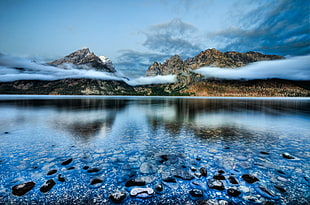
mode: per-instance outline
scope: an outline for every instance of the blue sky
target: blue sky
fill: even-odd
[[[130,76],[143,75],[148,66],[154,61],[163,61],[172,55],[177,54],[184,58],[191,57],[208,48],[215,48],[224,52],[232,50],[241,52],[256,51],[268,54],[277,54],[287,56],[297,56],[310,54],[310,4],[308,0],[262,0],[258,1],[246,0],[96,0],[0,0],[0,53],[24,57],[40,57],[52,60],[59,58],[81,48],[88,47],[97,55],[104,55],[111,58],[117,69]]]

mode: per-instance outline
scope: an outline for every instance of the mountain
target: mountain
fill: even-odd
[[[72,53],[62,58],[49,63],[47,64],[50,65],[60,67],[64,64],[73,64],[78,66],[81,68],[85,69],[94,68],[95,70],[108,72],[111,73],[116,73],[115,67],[114,66],[111,60],[104,56],[99,57],[89,50],[89,48],[85,48],[80,50],[79,50]]]
[[[171,74],[188,73],[192,70],[207,66],[213,67],[230,68],[234,68],[243,66],[254,62],[268,60],[273,60],[284,59],[284,57],[275,55],[265,55],[258,52],[245,52],[247,53],[231,52],[233,51],[223,53],[213,48],[214,49],[208,49],[200,53],[193,58],[189,58],[184,61],[177,54],[168,59],[163,63],[154,62],[148,69],[146,72],[146,76],[167,75]]]
[[[204,79],[203,76],[191,71],[203,66],[211,66],[235,68],[253,62],[264,60],[284,59],[280,56],[266,55],[255,52],[240,53],[236,52],[229,52],[223,53],[214,49],[209,49],[200,53],[196,56],[183,61],[178,55],[174,55],[163,63],[154,62],[149,68],[146,74],[148,76],[175,74],[178,81],[174,83],[151,85],[131,86],[126,83],[128,79],[120,77],[115,69],[111,60],[103,56],[98,57],[88,49],[82,49],[68,55],[63,58],[54,61],[48,64],[62,69],[66,69],[66,64],[71,64],[81,69],[93,69],[108,72],[120,80],[105,80],[81,78],[71,78],[47,81],[39,80],[18,80],[10,82],[0,82],[0,94],[47,94],[56,95],[60,94],[65,95],[149,95],[166,96],[172,95],[199,96],[262,96],[266,97],[270,96],[293,97],[301,96],[306,97],[310,97],[310,81],[294,81],[279,79],[253,80],[236,80]],[[14,72],[25,72],[22,67],[18,67]]]

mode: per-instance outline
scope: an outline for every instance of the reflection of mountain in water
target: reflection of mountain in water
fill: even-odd
[[[248,122],[244,119],[240,120],[250,115],[257,116],[258,118],[271,117],[279,117],[283,115],[293,114],[306,115],[310,115],[310,105],[309,101],[282,100],[254,99],[179,99],[167,99],[161,108],[155,107],[149,108],[152,110],[147,113],[148,122],[154,130],[162,128],[171,133],[176,134],[180,133],[183,128],[191,130],[198,136],[207,136],[206,133],[218,133],[214,136],[219,136],[219,132],[223,136],[236,136],[236,133],[227,133],[235,130],[239,132],[238,126],[239,120],[243,123],[255,123],[253,122]],[[158,113],[162,113],[162,115],[158,115]],[[247,135],[246,133],[241,136]]]

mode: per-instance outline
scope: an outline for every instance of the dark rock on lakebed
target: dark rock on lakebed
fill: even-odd
[[[88,166],[85,166],[84,165],[83,170],[87,170],[91,167]]]
[[[91,168],[87,169],[87,172],[90,173],[96,173],[100,171],[100,169],[96,167],[95,168]]]
[[[223,182],[219,180],[213,179],[209,179],[207,183],[208,187],[213,189],[220,190],[224,190],[225,188]]]
[[[251,184],[258,181],[260,180],[256,177],[252,175],[248,174],[243,174],[242,177],[245,181]]]
[[[225,180],[225,176],[221,175],[223,174],[218,173],[214,175],[213,178],[214,179],[221,180]]]
[[[125,185],[126,187],[137,186],[142,186],[146,185],[146,182],[142,180],[134,179],[130,179],[132,180],[127,181]]]
[[[194,197],[202,197],[203,195],[203,191],[199,189],[193,189],[189,191],[190,195]]]
[[[294,157],[288,153],[283,153],[282,156],[283,158],[288,159],[295,159],[295,157]]]
[[[57,178],[57,180],[61,182],[65,182],[65,178],[61,176],[63,175],[59,174]]]
[[[47,174],[48,175],[52,175],[58,172],[57,171],[56,169],[51,169],[53,170],[49,170]]]
[[[234,176],[233,177],[232,175],[228,177],[229,182],[232,184],[239,184],[237,180]]]
[[[256,186],[255,185],[255,189],[259,194],[268,199],[278,200],[280,198],[276,196],[273,193],[265,187],[260,185]]]
[[[46,181],[45,184],[44,184],[40,187],[40,191],[43,193],[45,193],[51,190],[56,183],[55,182],[53,179],[50,179]]]
[[[61,165],[65,166],[70,164],[73,160],[72,158],[69,159],[61,163]]]
[[[279,191],[283,193],[287,192],[286,191],[285,188],[281,187],[283,186],[274,185],[275,188]]]
[[[162,192],[164,188],[163,186],[164,185],[160,183],[155,185],[155,190],[159,192]]]
[[[67,170],[72,170],[76,168],[74,167],[71,167],[67,168]]]
[[[12,194],[18,196],[22,196],[31,190],[35,185],[35,183],[31,181],[32,182],[27,182],[13,186],[12,189]]]
[[[188,171],[180,169],[176,169],[178,170],[173,171],[173,176],[177,178],[179,178],[185,180],[191,180],[195,178],[195,177],[188,172]]]
[[[240,195],[242,193],[238,190],[233,188],[229,188],[227,191],[227,194],[231,196],[236,197]]]
[[[115,203],[120,203],[125,199],[127,194],[124,192],[123,192],[117,191],[119,192],[112,193],[109,197],[110,200]]]
[[[261,151],[260,153],[264,155],[269,155],[269,153],[267,152]]]
[[[176,179],[173,177],[166,177],[161,179],[165,182],[173,183],[176,183]]]
[[[200,173],[202,174],[200,175],[206,177],[207,175],[207,169],[205,167],[201,167],[199,170]]]
[[[98,184],[103,182],[104,181],[100,178],[96,178],[98,177],[91,179],[91,180],[90,184],[93,185]]]

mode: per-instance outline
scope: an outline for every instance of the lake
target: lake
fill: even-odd
[[[73,96],[0,96],[0,204],[181,204],[310,204],[310,98],[194,98],[162,97],[95,97]]]

